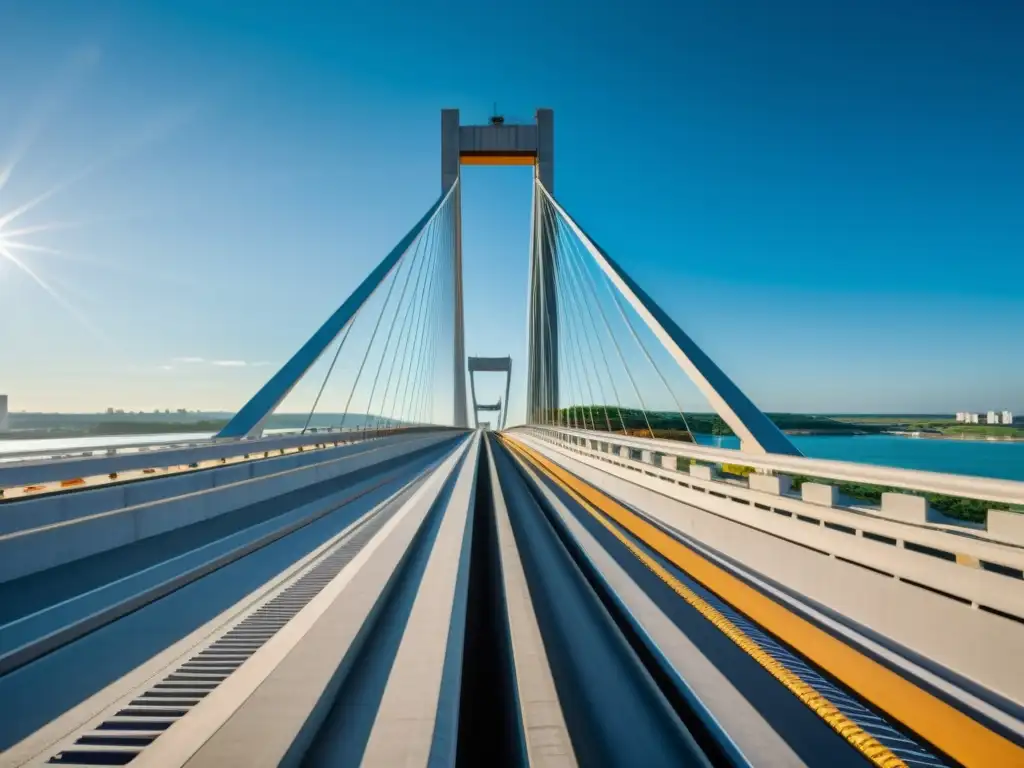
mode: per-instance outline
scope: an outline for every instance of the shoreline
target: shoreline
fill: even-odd
[[[912,439],[944,440],[962,442],[997,443],[1024,443],[1024,437],[986,435],[952,435],[932,433],[897,431],[887,431],[884,434]]]
[[[867,436],[881,434],[885,433],[880,431],[853,430],[845,431],[822,429],[784,429],[783,433],[790,436],[827,436],[844,437]]]

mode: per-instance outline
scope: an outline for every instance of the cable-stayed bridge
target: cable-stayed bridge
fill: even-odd
[[[326,321],[213,438],[204,441],[113,446],[58,455],[22,455],[0,466],[0,765],[259,766],[268,765],[477,766],[877,765],[881,766],[1024,766],[1024,516],[1024,483],[807,458],[653,299],[673,286],[641,287],[618,259],[601,248],[554,193],[554,125],[551,110],[539,110],[532,124],[461,126],[457,110],[441,112],[442,186],[437,200]],[[507,429],[512,358],[466,356],[463,319],[460,168],[475,164],[534,167],[529,260],[525,424]],[[266,420],[304,385],[311,396],[304,430],[265,435]],[[699,395],[739,446],[730,450],[697,442],[709,418],[692,407]],[[478,400],[476,374],[505,375],[498,401]],[[337,424],[316,420],[325,399],[345,404]],[[984,523],[955,517],[963,505],[985,510]],[[470,429],[489,411],[498,430]]]

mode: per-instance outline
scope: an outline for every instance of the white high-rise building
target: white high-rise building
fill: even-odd
[[[995,411],[989,411],[987,414],[987,418],[986,420],[988,424],[1000,424],[1000,415]]]
[[[957,412],[956,415],[956,421],[961,424],[964,420],[965,414],[964,412]]]
[[[1013,415],[1011,411],[1005,410],[1002,413],[1002,424],[1007,425],[1013,425]]]
[[[9,427],[8,406],[8,395],[0,395],[0,432],[8,431]]]

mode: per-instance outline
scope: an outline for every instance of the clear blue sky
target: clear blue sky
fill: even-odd
[[[583,224],[762,407],[769,410],[937,412],[1024,405],[1024,7],[1011,3],[854,1],[681,2],[613,4],[522,0],[508,17],[482,3],[358,3],[0,0],[0,170],[18,160],[0,194],[0,216],[59,184],[59,188],[7,229],[59,223],[73,225],[17,237],[46,250],[16,252],[59,299],[0,257],[0,387],[15,409],[94,410],[106,407],[236,408],[311,333],[436,197],[439,190],[439,108],[460,107],[465,121],[485,121],[494,102],[511,118],[530,119],[537,105],[556,109],[556,195]],[[469,169],[463,177],[468,352],[524,358],[529,170]]]

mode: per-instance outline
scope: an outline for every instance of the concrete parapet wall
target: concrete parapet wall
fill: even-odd
[[[808,503],[831,507],[837,506],[839,499],[838,490],[834,485],[809,482],[804,482],[801,487],[801,494],[803,501]]]
[[[924,497],[910,494],[890,492],[884,492],[881,496],[881,510],[883,515],[911,522],[923,523],[929,521],[929,506],[927,501]]]
[[[46,459],[0,464],[0,488],[55,481],[79,477],[88,477],[152,467],[186,465],[192,462],[209,460],[294,447],[346,441],[353,442],[364,439],[363,433],[354,431],[299,435],[273,436],[256,440],[229,441],[182,448],[169,448],[155,447],[150,450],[106,456],[76,457],[58,460]],[[462,431],[442,428],[409,428],[401,430],[401,437],[434,433],[457,434]],[[372,439],[387,439],[387,434]],[[62,453],[55,449],[54,454]]]
[[[156,501],[178,495],[190,494],[335,459],[394,443],[408,438],[392,437],[378,441],[347,444],[334,448],[260,459],[245,463],[144,480],[138,480],[115,485],[7,502],[0,506],[0,535],[11,533]]]
[[[648,489],[638,484],[641,475],[621,467],[592,464],[584,457],[568,456],[538,441],[531,444],[580,477],[702,543],[793,590],[992,690],[1024,705],[1024,665],[1005,663],[1018,656],[1024,640],[1024,624],[1011,621],[921,588],[785,541],[803,530],[804,540],[819,549],[851,545],[842,555],[850,561],[875,565],[887,559],[904,564],[906,578],[942,588],[970,579],[981,592],[1011,593],[1007,586],[1021,582],[834,531],[822,529],[704,494],[690,494],[683,488],[659,484]],[[664,493],[678,493],[679,499],[667,498]],[[697,503],[718,514],[707,514]],[[775,535],[766,537],[757,527]]]
[[[277,497],[303,487],[338,478],[369,466],[453,439],[452,432],[402,440],[367,451],[232,484],[179,494],[175,496],[21,532],[0,536],[0,582],[5,582],[243,508],[258,502]]]
[[[961,598],[1024,618],[1024,591],[1017,589],[1020,580],[1009,581],[1011,589],[1006,588],[1009,577],[983,567],[986,562],[1019,572],[1024,571],[1024,550],[1004,546],[996,541],[968,536],[956,536],[923,524],[884,518],[877,515],[814,504],[789,496],[772,499],[762,492],[713,479],[708,481],[681,473],[648,467],[639,462],[627,462],[622,466],[603,461],[601,456],[531,437],[546,450],[579,455],[581,461],[592,462],[607,473],[655,488],[661,493],[795,542],[904,578],[915,580]],[[869,547],[865,550],[850,550],[851,542],[859,539]],[[867,560],[861,556],[864,552],[870,553]]]
[[[748,476],[749,489],[777,495],[781,495],[789,492],[791,488],[791,477],[784,475],[769,475],[754,473]]]
[[[987,514],[987,530],[989,534],[1017,544],[1024,544],[1024,513],[999,510],[989,510]]]
[[[696,478],[709,481],[713,479],[712,467],[696,464],[691,464],[689,468],[689,475]]]
[[[1002,503],[1024,505],[1024,482],[899,468],[851,462],[772,454],[758,454],[662,439],[615,436],[614,445],[661,451],[669,454],[709,463],[733,463],[749,466],[760,471],[825,478],[835,482],[864,483],[905,489],[913,493],[922,492],[935,493]],[[520,427],[523,434],[533,434],[544,439],[594,434],[584,430],[542,427]]]

